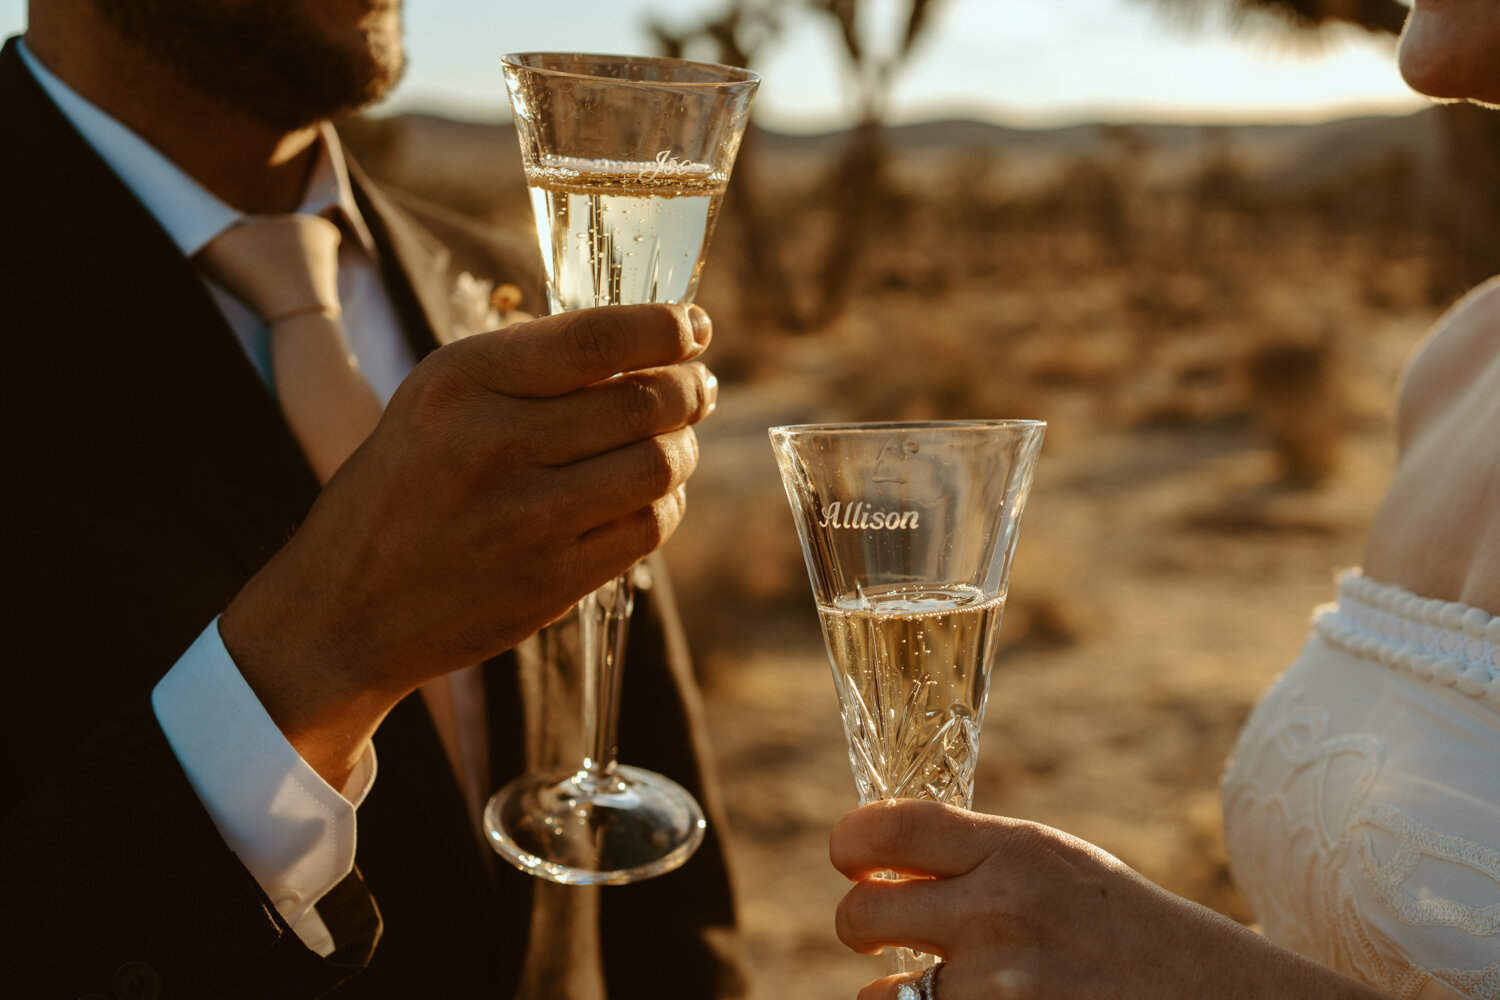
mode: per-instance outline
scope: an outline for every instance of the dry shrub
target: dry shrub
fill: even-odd
[[[1003,622],[1001,656],[1035,652],[1069,646],[1078,641],[1082,632],[1074,605],[1051,590],[1031,591],[1017,594],[1008,599]]]
[[[1238,330],[1216,326],[1206,326],[1148,345],[1142,345],[1139,370],[1121,386],[1120,407],[1127,420],[1140,429],[1180,428],[1239,420],[1245,416],[1246,408],[1243,389],[1237,376]]]
[[[689,513],[664,549],[700,678],[706,686],[713,684],[720,671],[738,669],[748,649],[775,648],[807,639],[818,627],[799,540],[763,430],[743,439],[705,441],[703,464],[689,486]]]
[[[1335,469],[1343,429],[1341,401],[1335,370],[1333,342],[1327,335],[1314,338],[1271,339],[1255,348],[1246,359],[1246,374],[1254,415],[1273,448],[1281,480],[1291,486],[1313,486],[1330,476]]]
[[[1253,915],[1236,887],[1229,866],[1224,838],[1218,789],[1210,788],[1187,796],[1181,818],[1185,833],[1183,848],[1177,857],[1173,872],[1174,890],[1242,923],[1251,922]]]
[[[935,317],[921,299],[914,302],[889,301],[877,319],[851,315],[829,334],[837,349],[830,354],[822,397],[841,419],[868,421],[1032,417],[1042,411],[1036,385],[1015,362],[1016,343],[1024,334],[990,319]]]
[[[1073,388],[1084,389],[1111,385],[1123,371],[1128,371],[1133,360],[1130,339],[1119,331],[1103,327],[1095,329],[1076,331],[1059,331],[1056,335],[1036,336],[1020,341],[1015,348],[1012,360],[1018,370],[1026,372],[1032,384],[1053,389]]]
[[[1141,268],[1131,274],[1132,281],[1125,303],[1134,324],[1145,334],[1190,327],[1207,320],[1222,303],[1215,299],[1206,276],[1198,270]]]

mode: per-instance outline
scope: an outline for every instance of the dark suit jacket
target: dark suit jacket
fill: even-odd
[[[672,997],[709,997],[735,970],[722,956],[733,917],[714,792],[698,767],[701,728],[680,632],[663,575],[641,603],[632,633],[621,736],[625,760],[673,774],[710,806],[711,836],[682,870],[645,884],[581,894],[519,874],[481,850],[420,697],[396,707],[376,738],[380,777],[359,813],[357,869],[320,907],[342,947],[328,960],[308,952],[218,835],[164,741],[148,703],[152,685],[300,523],[318,487],[274,405],[193,270],[161,229],[56,110],[24,69],[11,42],[0,54],[0,332],[5,346],[4,627],[3,689],[6,706],[0,748],[0,995],[11,997],[447,997],[568,994],[572,975],[599,961],[616,997],[637,996],[631,985],[670,969]],[[380,248],[388,286],[414,344],[432,350],[458,271],[535,286],[532,259],[447,222],[444,247],[379,189],[356,177],[362,209]],[[496,780],[519,774],[539,751],[539,705],[525,711],[520,691],[535,692],[537,660],[526,644],[485,667]],[[602,908],[602,958],[594,952],[591,923]]]

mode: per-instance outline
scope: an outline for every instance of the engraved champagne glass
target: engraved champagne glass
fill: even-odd
[[[861,805],[882,799],[921,798],[970,808],[980,734],[1019,525],[1046,424],[1027,420],[803,425],[770,428],[770,436],[800,537],[838,693],[851,766]],[[932,958],[903,948],[886,950],[888,972],[912,972],[931,964]]]
[[[555,53],[506,55],[503,62],[541,248],[551,312],[614,304],[687,303],[694,297],[706,250],[760,77],[743,69],[674,59]],[[577,763],[556,773],[525,774],[494,794],[484,812],[485,830],[495,850],[523,871],[564,884],[619,884],[661,875],[682,865],[701,844],[706,826],[702,808],[684,788],[660,774],[616,762],[616,730],[623,654],[634,592],[629,571],[579,603],[576,611],[551,629],[575,628],[582,657],[583,746]],[[558,647],[544,635],[544,647]]]

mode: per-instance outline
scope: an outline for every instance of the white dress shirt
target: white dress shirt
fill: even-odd
[[[375,758],[369,745],[345,788],[334,790],[297,754],[247,685],[226,650],[214,620],[156,686],[152,697],[155,716],[187,777],[223,837],[304,942],[324,956],[335,946],[315,907],[319,900],[353,869],[357,810],[375,779]],[[337,136],[325,125],[319,141],[318,158],[298,211],[331,218],[344,232],[339,251],[338,288],[350,343],[361,369],[384,404],[415,362],[379,274],[378,252],[355,203]],[[22,42],[19,55],[45,92],[189,258],[244,216],[194,181],[137,134],[84,99],[44,67]],[[236,298],[205,278],[205,284],[270,390],[269,334],[263,322]]]

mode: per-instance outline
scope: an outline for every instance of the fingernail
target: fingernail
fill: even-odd
[[[688,314],[692,325],[693,335],[696,343],[700,346],[705,346],[710,339],[712,325],[707,312],[695,304],[688,307]]]
[[[705,370],[704,390],[707,403],[704,416],[710,415],[716,410],[717,404],[719,384],[717,377],[710,371]]]

